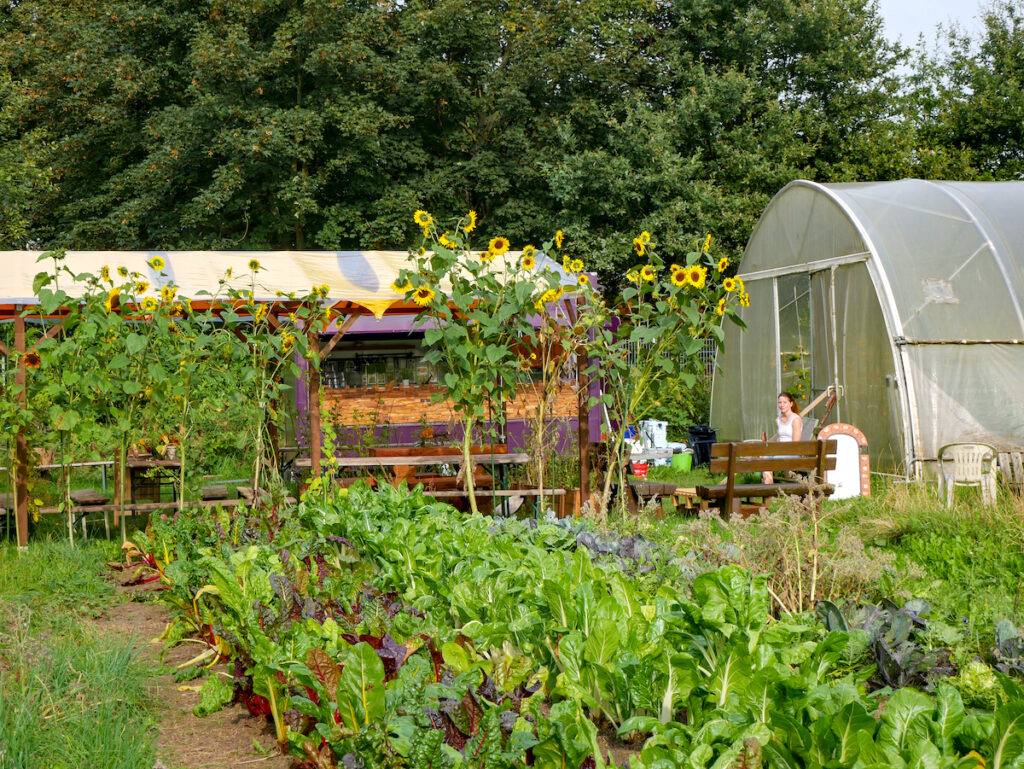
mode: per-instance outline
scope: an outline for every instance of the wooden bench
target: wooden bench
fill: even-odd
[[[205,501],[216,500],[225,500],[229,498],[228,490],[226,485],[218,484],[202,486],[200,491],[201,499]]]
[[[726,482],[718,485],[698,485],[695,492],[702,499],[716,502],[726,516],[734,512],[745,513],[740,501],[762,500],[782,494],[808,496],[816,487],[825,495],[833,493],[833,487],[824,483],[825,471],[835,469],[837,445],[835,440],[819,441],[814,440],[793,442],[750,442],[714,443],[711,448],[710,472],[714,474],[726,474]],[[809,473],[807,480],[772,483],[736,483],[736,476],[740,474],[764,472],[780,473],[791,472]]]

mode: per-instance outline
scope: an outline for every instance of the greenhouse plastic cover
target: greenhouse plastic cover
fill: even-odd
[[[959,183],[905,180],[897,182],[822,185],[800,180],[785,187],[768,206],[748,242],[740,272],[750,292],[751,306],[741,312],[749,331],[727,330],[726,348],[715,380],[713,419],[730,438],[755,438],[773,418],[779,365],[774,294],[790,274],[808,275],[812,327],[818,335],[811,366],[815,387],[837,381],[847,391],[836,407],[842,420],[860,426],[872,444],[872,454],[910,470],[917,461],[934,459],[942,445],[955,442],[982,442],[1004,449],[1024,446],[1024,182]]]
[[[201,297],[200,292],[216,292],[221,284],[240,290],[251,288],[253,276],[248,264],[255,259],[261,267],[255,275],[254,300],[270,302],[292,293],[300,297],[309,293],[312,287],[326,285],[329,290],[324,303],[329,306],[343,302],[359,305],[379,318],[392,306],[405,304],[391,287],[401,270],[413,267],[408,253],[391,251],[333,252],[311,251],[245,252],[180,251],[67,251],[64,264],[76,274],[90,273],[98,276],[104,265],[114,272],[119,265],[142,275],[151,285],[150,293],[158,292],[161,285],[174,282],[182,295],[191,298]],[[48,259],[38,260],[44,252],[24,251],[0,252],[0,305],[36,304],[32,281],[39,272],[53,272],[54,261]],[[537,253],[538,267],[546,265],[559,274],[562,285],[576,285],[576,279],[551,259]],[[502,270],[519,259],[521,252],[511,251],[493,260],[491,270]],[[72,296],[80,286],[62,276],[60,287]],[[159,272],[150,266],[151,260],[158,255],[167,265]],[[232,278],[225,278],[230,267]]]

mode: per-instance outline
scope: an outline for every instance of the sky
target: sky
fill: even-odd
[[[923,32],[929,48],[934,48],[935,44],[936,27],[940,23],[947,27],[951,21],[957,22],[962,28],[975,34],[981,29],[979,16],[982,0],[878,0],[879,10],[885,24],[886,36],[891,40],[901,39],[903,44],[909,46],[916,45],[919,35]]]

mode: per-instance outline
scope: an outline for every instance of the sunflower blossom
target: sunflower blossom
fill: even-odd
[[[536,265],[536,261],[534,255],[526,255],[522,258],[521,265],[525,270],[532,270]]]
[[[393,291],[398,294],[407,294],[413,287],[411,281],[407,279],[404,284],[400,284],[397,279],[390,285]]]
[[[739,302],[742,307],[746,308],[750,307],[750,298],[748,292],[741,292],[739,295]]]
[[[162,257],[158,256],[153,256],[149,261],[149,265],[153,270],[158,271],[163,270],[166,265],[165,261]]]
[[[577,279],[578,285],[583,286],[588,286],[590,282],[589,276],[585,274],[580,274]]]
[[[144,312],[150,313],[154,312],[157,308],[158,304],[156,299],[152,297],[147,297],[142,300],[141,306]]]
[[[425,230],[433,223],[433,218],[427,211],[421,210],[417,210],[414,214],[414,222],[419,226]]]
[[[562,230],[557,230],[555,234],[555,239],[554,237],[556,247],[560,249],[562,248],[564,240],[564,236]]]
[[[717,267],[717,271],[720,273],[725,271],[729,264],[729,259],[723,256],[718,260]]]
[[[738,286],[735,278],[727,277],[722,282],[722,286],[726,292],[731,293],[737,290]]]
[[[646,249],[645,243],[638,237],[633,239],[633,245],[637,255],[642,257],[645,253]]]
[[[725,297],[719,300],[715,310],[716,314],[720,316],[724,315],[726,306],[726,302]]]
[[[682,269],[673,269],[671,275],[671,283],[675,286],[680,287],[686,284],[686,271]]]
[[[249,260],[248,266],[251,271],[259,271],[261,268],[260,262],[256,259]]]
[[[467,222],[463,228],[465,233],[470,233],[476,228],[477,220],[477,212],[474,210],[470,210],[467,215]]]
[[[509,240],[502,236],[492,238],[489,244],[489,251],[493,252],[496,256],[501,255],[507,252],[510,246]]]
[[[522,255],[525,259],[525,257],[532,257],[536,254],[536,249],[533,245],[529,245],[524,246],[522,250]]]
[[[712,235],[708,234],[703,245],[702,249],[704,253],[708,253],[710,249],[711,243],[711,236]]]
[[[489,250],[482,253],[480,257],[482,262],[490,262],[494,260],[496,255],[493,251]]]
[[[433,300],[435,293],[429,286],[424,285],[417,288],[414,293],[412,298],[415,303],[420,306],[425,306]]]
[[[640,269],[640,278],[646,282],[650,282],[654,280],[656,272],[656,267],[652,264],[648,264]]]
[[[570,266],[571,272],[578,273],[582,272],[584,268],[584,264],[582,260],[578,258],[571,260]]]
[[[705,285],[707,273],[707,268],[699,265],[692,265],[686,269],[686,281],[696,289],[703,289]]]
[[[111,275],[109,266],[104,265],[101,269],[101,279],[105,282],[111,282]]]
[[[642,231],[638,237],[638,238],[645,246],[650,244],[651,238],[651,234],[647,231]]]
[[[439,244],[446,248],[451,249],[456,248],[456,243],[449,238],[447,233],[443,233],[438,240]]]

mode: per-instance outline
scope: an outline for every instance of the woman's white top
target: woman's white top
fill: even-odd
[[[780,442],[791,442],[794,440],[793,433],[793,428],[794,414],[788,422],[784,422],[781,416],[777,418],[778,434],[776,439]]]

